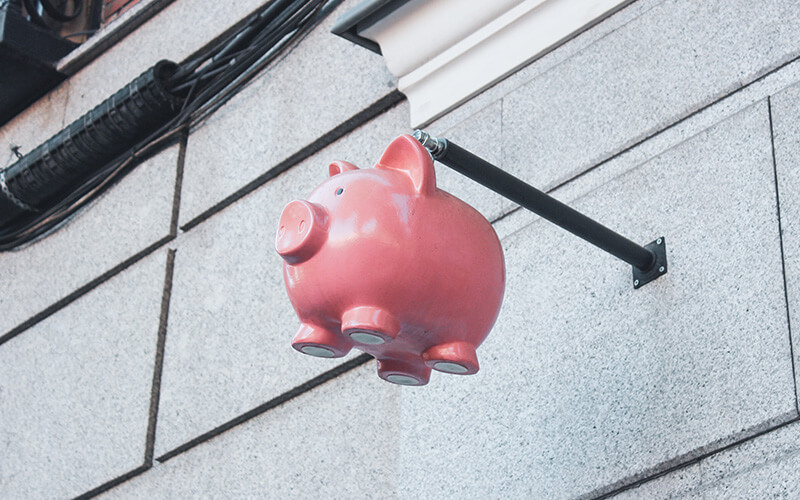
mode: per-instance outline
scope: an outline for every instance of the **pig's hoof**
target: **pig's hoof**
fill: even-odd
[[[302,353],[313,356],[327,358],[332,358],[341,357],[347,354],[352,347],[351,343],[342,336],[320,327],[314,325],[302,324],[291,343],[294,348]]]
[[[428,349],[422,354],[422,358],[427,366],[441,372],[467,375],[476,373],[479,368],[478,362],[474,347],[470,343],[459,341],[439,344]]]
[[[370,345],[380,345],[392,341],[400,331],[400,324],[394,316],[382,309],[369,306],[361,306],[349,310],[344,313],[342,319],[342,333],[356,343]]]
[[[378,359],[377,367],[379,377],[389,382],[400,385],[422,386],[428,383],[430,375],[430,368],[419,362],[411,363],[393,359]]]

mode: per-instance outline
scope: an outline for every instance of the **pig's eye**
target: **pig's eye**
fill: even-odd
[[[344,190],[342,187],[340,187],[336,190],[335,194],[338,196],[342,194]]]

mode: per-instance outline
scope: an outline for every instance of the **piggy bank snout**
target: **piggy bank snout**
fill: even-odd
[[[327,238],[327,229],[328,215],[324,208],[312,203],[301,200],[296,200],[289,203],[282,212],[276,237],[276,249],[279,255],[289,264],[297,264],[310,258],[318,251]]]

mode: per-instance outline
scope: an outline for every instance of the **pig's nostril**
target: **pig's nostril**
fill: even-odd
[[[312,257],[327,240],[328,228],[327,229],[328,216],[325,208],[306,201],[296,200],[287,204],[282,213],[277,229],[275,246],[277,251],[289,265],[296,265]]]

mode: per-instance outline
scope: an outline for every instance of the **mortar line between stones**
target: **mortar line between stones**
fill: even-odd
[[[141,474],[151,468],[147,466],[141,466],[136,468],[93,489],[74,498],[74,500],[86,500],[97,496],[119,485],[128,480]]]
[[[771,97],[768,96],[767,101],[770,132],[772,163],[775,187],[775,196],[779,238],[781,257],[781,264],[786,313],[787,328],[789,335],[789,343],[792,371],[792,379],[794,384],[795,410],[800,417],[800,402],[798,402],[798,396],[797,377],[794,353],[788,288],[782,222],[780,197],[778,179],[775,140],[773,117],[771,102]]]
[[[170,235],[177,238],[182,188],[186,154],[188,144],[189,128],[184,126],[179,143],[179,151],[177,163],[175,186],[173,196],[173,204],[170,225]]]
[[[155,459],[162,463],[195,447],[243,423],[285,403],[343,374],[364,364],[373,359],[369,354],[363,354],[351,360],[321,374],[274,398],[191,440]]]
[[[708,103],[676,119],[675,121],[656,130],[616,152],[611,154],[582,171],[546,190],[542,190],[547,193],[551,193],[584,176],[605,164],[640,146],[651,139],[672,128],[677,126],[723,101],[728,98],[741,91],[778,72],[784,68],[796,62],[800,61],[800,55],[791,59],[779,64],[775,67],[767,71],[762,75],[714,99]]]
[[[500,141],[500,163],[499,167],[503,168],[505,164],[505,142],[503,139],[504,135],[505,103],[505,97],[500,99],[500,129],[499,133]],[[517,205],[503,211],[504,212],[490,221],[492,225],[515,213],[523,207]]]
[[[188,231],[254,191],[272,179],[296,165],[365,124],[391,109],[406,99],[400,91],[394,90],[365,108],[296,152],[233,193],[196,216],[181,227],[184,232]]]
[[[499,106],[500,106],[499,115],[500,113],[499,133],[499,140],[500,148],[499,159],[499,163],[498,167],[502,169],[506,166],[506,155],[505,134],[505,112],[506,98],[504,97],[500,99]]]
[[[639,479],[635,479],[629,483],[600,494],[590,494],[585,497],[594,500],[601,500],[609,498],[622,492],[640,486],[645,483],[701,461],[707,458],[774,431],[791,424],[800,422],[800,411],[798,407],[798,399],[796,370],[792,342],[787,282],[786,278],[784,244],[783,243],[779,193],[776,156],[774,140],[774,129],[771,102],[771,97],[767,96],[768,115],[769,123],[773,172],[775,185],[776,207],[778,222],[779,239],[781,254],[782,273],[784,284],[784,290],[792,367],[793,382],[795,390],[795,406],[792,418],[786,421],[760,431],[698,456],[682,461],[661,471],[651,473]],[[758,80],[748,84],[709,105],[715,104]],[[800,59],[796,58],[780,67]],[[663,129],[664,130],[677,124],[678,122]],[[684,118],[688,119],[691,115]]]
[[[646,483],[679,470],[698,463],[713,456],[721,453],[793,424],[800,423],[800,417],[793,413],[791,418],[733,441],[725,445],[681,461],[679,456],[679,461],[675,464],[664,469],[649,473],[645,472],[645,476],[632,480],[627,484],[623,484],[626,479],[616,482],[623,485],[617,487],[611,486],[612,489],[603,493],[589,493],[581,496],[577,499],[604,500],[610,498],[623,492],[640,486]],[[688,452],[684,457],[691,456],[692,452]],[[658,465],[650,469],[652,470],[657,469]]]
[[[21,323],[4,334],[0,338],[0,345],[4,344],[23,332],[47,318],[83,296],[92,290],[138,262],[169,242],[175,239],[176,237],[168,235],[159,240],[125,260],[121,263],[85,284],[61,299],[52,304]]]
[[[160,390],[163,367],[164,352],[167,332],[170,302],[173,280],[176,249],[169,249],[167,258],[159,324],[151,392],[151,396],[146,437],[146,443],[144,461],[144,466],[151,467],[153,463],[154,450],[160,395]]]

